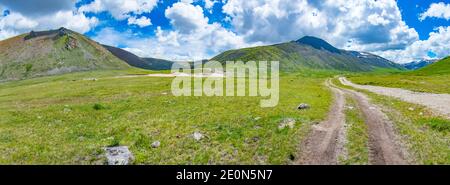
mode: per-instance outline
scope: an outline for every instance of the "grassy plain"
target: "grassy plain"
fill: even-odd
[[[143,74],[155,72],[132,69],[133,70],[85,72],[10,82],[0,84],[0,160],[0,164],[104,164],[103,147],[121,145],[129,146],[135,158],[133,164],[288,164],[295,158],[301,138],[309,131],[309,126],[324,119],[332,100],[329,90],[322,83],[330,75],[326,73],[308,74],[282,74],[280,81],[280,102],[275,108],[262,108],[258,105],[263,97],[176,97],[171,94],[171,86],[172,78],[148,77],[120,78],[115,77],[130,74]],[[297,120],[294,128],[278,129],[279,123],[288,118]],[[297,111],[296,106],[301,102],[310,104],[312,109]],[[201,132],[205,137],[198,142],[192,138],[193,132]],[[160,141],[161,145],[157,148],[150,147],[153,141]]]

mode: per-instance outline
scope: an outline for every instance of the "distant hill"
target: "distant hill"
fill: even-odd
[[[323,40],[319,38],[307,36],[295,41],[272,45],[226,51],[210,59],[221,62],[232,61],[280,61],[280,67],[282,71],[295,71],[307,68],[308,69],[323,69],[347,71],[359,72],[368,71],[372,71],[383,68],[386,69],[396,69],[401,70],[406,69],[400,65],[383,58],[379,56],[364,52],[340,50]]]
[[[450,75],[450,56],[449,56],[445,58],[427,66],[418,70],[411,72],[418,75]]]
[[[154,70],[169,70],[174,62],[166,60],[153,58],[141,58],[135,55],[134,54],[123,49],[105,45],[102,46],[104,47],[117,57],[132,66],[145,69]]]
[[[38,32],[33,31],[27,34],[23,34],[6,40],[0,41],[0,81],[17,80],[41,76],[61,74],[70,72],[109,69],[125,69],[130,67],[128,65],[113,55],[106,49],[102,46],[86,37],[80,34],[65,28],[59,28],[61,29]]]
[[[407,69],[412,70],[416,70],[422,68],[431,64],[439,60],[429,60],[423,59],[425,60],[420,60],[407,63],[401,65]]]

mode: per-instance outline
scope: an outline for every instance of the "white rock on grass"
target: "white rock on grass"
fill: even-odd
[[[107,147],[105,148],[108,165],[127,165],[133,160],[133,156],[131,152],[129,150],[127,146],[118,146],[114,147]]]
[[[287,127],[292,129],[293,128],[294,128],[296,122],[295,119],[290,118],[286,118],[288,119],[285,119],[280,123],[278,127],[279,129],[283,129]]]
[[[305,109],[309,109],[310,107],[311,106],[305,103],[300,103],[302,104],[298,105],[297,109],[301,110]]]
[[[161,144],[160,141],[155,141],[151,144],[152,148],[158,148],[160,145]]]
[[[203,134],[202,134],[199,132],[194,132],[192,136],[195,140],[199,141],[200,140],[204,137]]]

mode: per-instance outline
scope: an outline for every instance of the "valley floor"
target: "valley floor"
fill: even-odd
[[[0,84],[0,158],[0,164],[105,164],[104,148],[110,146],[128,146],[134,157],[132,164],[450,164],[450,138],[448,134],[450,121],[437,115],[431,110],[423,106],[402,101],[395,98],[377,94],[350,86],[351,84],[334,78],[328,81],[330,74],[285,74],[280,77],[280,102],[275,108],[261,108],[259,102],[265,97],[176,97],[171,95],[171,78],[164,75],[145,75],[154,72],[138,71],[100,71],[41,78]],[[304,102],[310,105],[310,109],[298,110],[297,105]],[[202,135],[199,140],[194,133]],[[161,143],[154,147],[155,142]]]
[[[124,72],[99,72],[77,73],[59,76],[41,78],[0,84],[0,164],[105,164],[104,148],[110,146],[128,146],[135,158],[132,164],[288,164],[296,159],[298,151],[298,141],[302,140],[312,124],[323,120],[332,101],[330,91],[322,83],[326,77],[305,77],[293,75],[283,75],[280,80],[280,102],[276,108],[260,108],[261,97],[176,97],[171,95],[171,86],[172,78],[160,77],[115,78],[118,76],[135,75],[136,71]],[[311,110],[297,110],[297,105],[303,102],[310,104]],[[279,126],[287,120],[294,120],[293,128]],[[203,136],[199,141],[193,137],[193,133],[199,133]],[[159,147],[152,147],[153,142],[160,142]]]

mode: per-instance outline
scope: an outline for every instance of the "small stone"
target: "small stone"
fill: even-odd
[[[295,119],[290,118],[286,118],[288,119],[285,119],[280,123],[278,127],[279,129],[283,129],[287,127],[292,128],[290,129],[294,128],[296,122]]]
[[[133,156],[131,152],[129,150],[127,146],[117,146],[115,147],[107,147],[105,148],[107,161],[108,165],[127,165],[133,160]]]
[[[355,108],[352,106],[347,106],[346,108],[350,110],[353,110]]]
[[[202,134],[199,132],[194,132],[192,136],[193,136],[194,139],[198,141],[202,139],[204,137],[203,134]]]
[[[412,107],[409,107],[408,109],[409,111],[413,111],[416,110]]]
[[[302,104],[298,105],[297,109],[301,110],[305,109],[309,109],[310,107],[311,106],[305,103],[300,103]]]
[[[254,120],[257,121],[261,119],[261,117],[255,117]]]
[[[151,144],[152,148],[158,148],[160,145],[160,141],[155,141]]]
[[[424,115],[423,112],[420,112],[419,115],[422,116]]]
[[[69,108],[64,108],[63,112],[66,113],[72,112],[71,111],[71,109]]]

